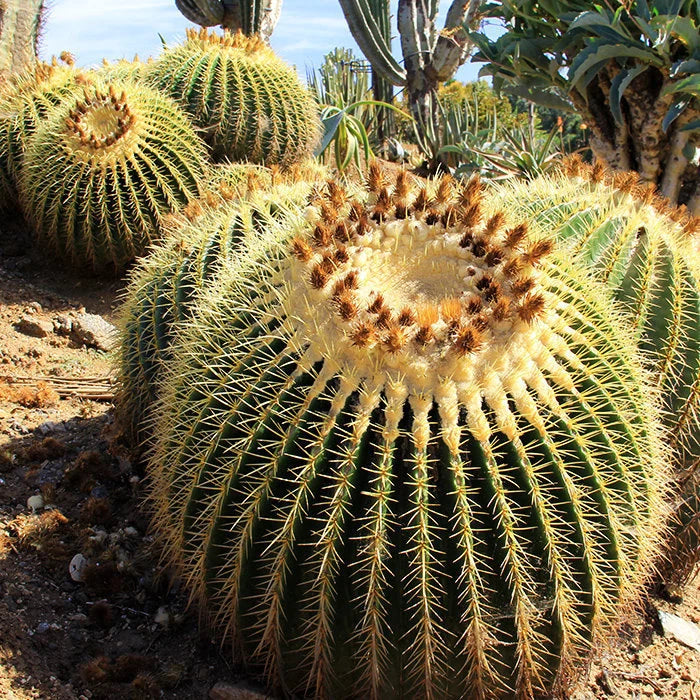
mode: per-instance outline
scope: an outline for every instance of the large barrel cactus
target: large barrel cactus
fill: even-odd
[[[552,243],[500,212],[484,217],[477,183],[458,188],[448,179],[413,192],[403,172],[390,187],[373,168],[367,197],[354,199],[333,182],[300,218],[269,229],[200,301],[199,311],[178,341],[158,405],[157,442],[151,458],[153,522],[168,563],[174,566],[216,625],[229,634],[241,659],[264,668],[272,684],[312,697],[437,698],[529,697],[550,691],[576,668],[592,645],[636,599],[652,564],[663,526],[666,452],[653,389],[604,287],[552,248]]]
[[[60,63],[56,59],[52,64],[38,63],[24,72],[13,77],[0,85],[0,207],[9,208],[17,205],[17,183],[28,141],[53,107],[74,94],[91,81],[90,73],[73,70],[71,56],[64,54],[65,61]]]
[[[160,236],[165,217],[199,195],[206,170],[204,143],[197,137],[183,112],[170,100],[150,88],[125,82],[88,86],[81,96],[61,103],[50,115],[31,140],[26,154],[20,184],[20,198],[25,213],[34,226],[41,244],[76,267],[119,270]]]
[[[679,548],[672,555],[677,573],[687,572],[700,558],[700,238],[700,219],[690,217],[683,209],[673,209],[655,195],[653,189],[640,185],[634,173],[610,173],[583,164],[573,159],[562,172],[530,182],[501,185],[493,204],[537,223],[548,230],[610,288],[627,315],[638,343],[651,361],[664,403],[664,418],[670,430],[670,438],[678,468],[677,481],[683,503],[679,505]]]
[[[301,182],[293,186],[280,185],[268,192],[252,191],[245,201],[214,199],[213,206],[195,201],[196,216],[178,216],[169,223],[164,241],[139,262],[131,274],[121,309],[118,367],[119,387],[116,403],[120,423],[136,444],[148,435],[147,427],[163,369],[171,357],[173,343],[180,326],[191,319],[197,297],[214,280],[222,265],[236,265],[239,246],[259,235],[277,220],[288,216],[302,205],[310,189],[309,183]]]
[[[293,69],[276,56],[258,36],[249,37],[240,33],[219,35],[204,30],[188,30],[186,43],[166,49],[149,72],[152,83],[178,101],[203,131],[205,138],[212,146],[214,158],[287,166],[310,157],[319,137],[319,118],[316,103]]]

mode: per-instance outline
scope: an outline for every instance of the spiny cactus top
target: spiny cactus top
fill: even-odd
[[[654,396],[628,337],[602,286],[559,256],[548,239],[527,234],[527,226],[498,213],[483,218],[479,183],[460,188],[448,179],[414,190],[404,173],[391,185],[373,168],[367,197],[353,198],[333,182],[317,195],[303,218],[271,227],[234,271],[224,272],[179,340],[159,404],[156,445],[150,463],[154,525],[169,561],[232,639],[243,659],[263,665],[272,681],[314,697],[528,697],[548,690],[569,672],[617,616],[621,603],[633,601],[651,564],[664,518],[662,495],[666,458]]]
[[[91,81],[90,73],[74,70],[72,55],[62,54],[64,61],[60,63],[56,59],[50,64],[38,63],[26,72],[12,78],[0,86],[0,205],[4,207],[16,206],[17,194],[16,187],[20,169],[28,141],[51,109],[65,98],[82,90],[82,86],[87,84]]]
[[[65,101],[55,109],[31,141],[25,159],[20,185],[21,203],[41,242],[77,267],[120,269],[136,256],[142,254],[148,244],[159,237],[164,218],[198,196],[206,169],[204,144],[197,136],[183,112],[170,100],[150,88],[127,82],[93,85],[86,88],[82,96]]]
[[[317,107],[308,90],[301,83],[295,71],[276,56],[260,38],[227,33],[222,36],[204,30],[188,30],[186,43],[166,50],[149,72],[152,82],[181,103],[199,127],[203,127],[205,137],[212,146],[214,158],[287,166],[309,157],[319,138],[319,120]]]

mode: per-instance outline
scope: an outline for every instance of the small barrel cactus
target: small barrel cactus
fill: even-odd
[[[226,202],[224,198],[213,198],[211,204],[196,202],[168,224],[164,242],[142,259],[131,274],[121,310],[119,354],[118,361],[119,391],[115,402],[120,423],[135,443],[145,440],[148,434],[146,427],[164,367],[171,358],[171,346],[180,326],[191,318],[198,294],[214,280],[222,265],[235,265],[239,246],[252,239],[303,204],[310,189],[310,184],[301,182],[293,186],[277,186],[269,192],[259,191],[249,192],[247,201]]]
[[[293,69],[282,61],[259,37],[226,33],[222,36],[204,30],[188,30],[186,43],[166,49],[149,72],[152,83],[178,101],[204,131],[204,137],[212,147],[215,160],[225,159],[286,167],[310,157],[319,138],[320,124],[316,103]]]
[[[664,401],[664,419],[668,426],[678,472],[678,489],[685,502],[679,506],[679,543],[673,543],[679,549],[671,555],[677,572],[687,572],[700,558],[700,452],[700,258],[697,234],[700,230],[700,219],[691,217],[682,209],[671,208],[655,195],[653,187],[641,186],[635,173],[607,173],[600,167],[594,168],[572,159],[561,172],[526,183],[505,184],[497,188],[494,205],[537,222],[549,231],[611,289],[627,315],[639,345],[651,360]]]
[[[20,181],[20,200],[27,217],[34,226],[40,242],[76,267],[120,270],[133,258],[143,253],[149,244],[160,237],[164,218],[199,195],[206,170],[205,148],[181,110],[170,100],[150,88],[125,82],[88,86],[82,96],[61,103],[32,138],[26,154]]]
[[[28,141],[53,108],[63,100],[75,94],[91,81],[90,73],[74,70],[72,66],[73,60],[69,54],[63,54],[64,62],[54,60],[52,64],[38,63],[26,72],[13,77],[0,85],[0,207],[9,208],[17,205],[17,183]]]
[[[403,172],[390,187],[373,167],[367,197],[352,197],[334,182],[314,198],[305,215],[269,231],[250,246],[235,270],[224,269],[179,339],[162,387],[151,461],[153,522],[166,558],[232,641],[240,659],[264,667],[271,682],[311,697],[442,698],[528,697],[549,691],[574,670],[593,643],[638,596],[663,532],[666,452],[653,389],[604,287],[552,248],[552,243],[499,212],[484,218],[478,182],[459,187],[448,179],[413,190]]]

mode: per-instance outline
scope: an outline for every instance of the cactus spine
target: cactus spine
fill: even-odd
[[[120,269],[160,236],[164,218],[199,195],[205,170],[204,147],[178,106],[152,89],[126,82],[86,87],[82,97],[65,101],[55,109],[30,142],[26,155],[20,183],[20,193],[23,209],[36,230],[39,240],[55,253],[77,267]]]
[[[700,559],[700,385],[700,267],[696,234],[700,229],[700,219],[690,217],[683,209],[672,209],[649,188],[641,186],[635,173],[609,173],[572,160],[561,173],[524,184],[503,185],[496,199],[498,205],[539,222],[571,249],[574,255],[590,265],[595,274],[608,285],[627,313],[639,345],[651,359],[664,403],[664,413],[678,470],[676,480],[680,498],[675,527],[677,539],[672,542],[669,554],[675,574],[682,579]]]
[[[247,161],[268,165],[278,164],[286,167],[310,157],[319,137],[319,119],[315,102],[292,68],[279,59],[259,37],[247,37],[242,34],[218,36],[203,29],[199,32],[188,30],[185,44],[167,49],[149,72],[152,83],[178,101],[203,131],[212,148],[215,160]]]
[[[638,592],[661,533],[666,455],[652,389],[603,287],[552,251],[551,243],[498,213],[483,219],[478,182],[459,189],[448,179],[415,192],[401,173],[391,188],[373,168],[366,201],[352,199],[333,182],[315,199],[303,218],[262,235],[235,272],[224,271],[179,342],[158,403],[157,444],[151,459],[153,519],[167,562],[176,566],[195,598],[205,604],[244,660],[264,666],[272,682],[314,697],[528,697],[548,690],[569,672]]]
[[[142,259],[131,274],[121,309],[119,355],[117,362],[120,388],[115,402],[120,422],[135,443],[147,440],[150,409],[156,397],[163,369],[171,357],[172,345],[181,325],[192,317],[197,296],[213,282],[222,265],[235,266],[239,246],[259,235],[277,219],[285,217],[305,200],[311,185],[301,182],[292,186],[278,185],[269,192],[251,191],[245,201],[229,201],[228,190],[224,190],[224,196],[208,198],[211,202],[194,202],[168,224],[164,242]]]
[[[2,106],[0,113],[0,205],[6,209],[17,205],[17,184],[21,167],[28,142],[38,127],[46,118],[49,112],[64,99],[74,94],[91,80],[90,74],[73,70],[71,56],[65,53],[66,63],[60,63],[55,60],[52,64],[40,63],[21,74],[14,76],[0,87],[0,102]]]

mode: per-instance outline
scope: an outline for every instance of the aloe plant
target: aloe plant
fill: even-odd
[[[638,597],[663,534],[667,453],[654,393],[630,335],[605,289],[538,230],[500,210],[488,216],[478,182],[458,186],[450,179],[414,186],[405,171],[390,182],[377,168],[370,169],[367,193],[357,196],[332,182],[313,196],[306,211],[261,235],[200,299],[198,310],[177,342],[158,406],[155,446],[149,463],[153,523],[165,557],[218,628],[232,639],[237,659],[264,667],[271,685],[312,697],[429,698],[530,697],[548,692],[578,669],[592,645]]]
[[[480,49],[474,60],[486,62],[481,74],[491,74],[496,87],[546,106],[579,112],[590,129],[590,145],[596,157],[609,168],[622,171],[636,170],[644,182],[654,183],[672,203],[685,202],[696,214],[700,213],[700,182],[697,177],[700,137],[700,9],[696,0],[634,0],[629,3],[593,5],[582,0],[563,0],[553,3],[507,1],[486,3],[485,14],[505,20],[507,31],[495,40],[480,32],[470,35]]]

